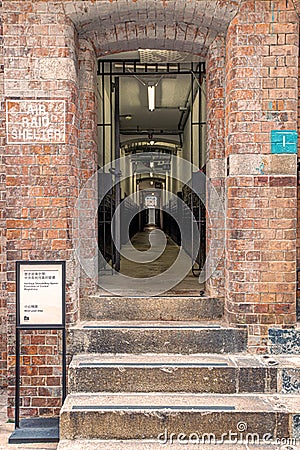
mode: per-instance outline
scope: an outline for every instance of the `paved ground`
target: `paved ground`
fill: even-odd
[[[53,449],[53,450],[57,448],[57,444],[36,444],[8,445],[8,439],[10,435],[14,429],[14,423],[7,423],[6,410],[7,401],[7,397],[6,392],[0,391],[0,450],[19,450],[34,449],[36,450]]]
[[[120,273],[129,277],[138,278],[147,278],[157,276],[161,274],[171,267],[176,260],[179,252],[179,247],[172,239],[168,237],[166,247],[161,256],[156,259],[151,263],[143,264],[139,262],[134,262],[136,258],[134,249],[138,250],[142,252],[149,249],[149,231],[139,232],[132,238],[132,245],[127,244],[122,246],[122,251],[132,259],[126,259],[123,255],[121,258],[121,264]],[[199,283],[199,278],[190,271],[182,280],[178,279],[178,274],[173,274],[173,280],[171,274],[165,274],[166,279],[173,281],[171,289],[164,293],[164,295],[173,296],[180,296],[189,295],[198,297],[200,291],[204,290],[204,285]],[[135,290],[124,290],[124,288],[118,291],[115,281],[113,283],[113,291],[124,296],[134,294]],[[191,265],[190,257],[184,252],[182,256],[187,263],[187,267]],[[102,294],[107,295],[107,293],[104,289]],[[109,281],[106,285],[109,291]],[[101,276],[105,277],[105,271]],[[144,294],[147,295],[147,290]]]
[[[165,250],[161,256],[151,263],[145,264],[136,263],[131,260],[128,260],[121,256],[121,272],[128,276],[142,278],[152,277],[160,274],[168,269],[175,261],[179,252],[179,247],[169,236],[167,239],[167,244]],[[188,294],[193,295],[199,295],[199,290],[203,290],[203,286],[199,284],[198,277],[193,276],[191,271],[180,283],[169,291],[168,290],[168,295],[172,296]],[[136,234],[132,239],[132,243],[135,248],[140,251],[146,251],[149,247],[149,231],[144,231]],[[124,244],[123,248],[126,250],[128,246]]]

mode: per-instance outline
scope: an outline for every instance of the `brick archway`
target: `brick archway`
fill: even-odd
[[[146,2],[136,1],[130,3],[121,0],[117,2],[98,3],[68,2],[64,7],[65,12],[73,23],[78,34],[82,54],[87,58],[87,63],[93,68],[95,58],[115,53],[146,48],[162,50],[172,50],[189,53],[207,59],[207,63],[210,69],[207,75],[208,97],[207,111],[208,117],[208,127],[207,132],[208,152],[212,171],[211,178],[222,197],[224,193],[224,175],[219,173],[219,167],[224,164],[225,146],[225,37],[228,26],[237,13],[242,0],[216,0],[208,2],[202,0],[186,2],[181,0],[166,2],[160,0],[153,2],[150,7]],[[222,262],[215,273],[211,278],[208,285],[209,292],[213,295],[224,296],[224,266]],[[83,287],[82,296],[92,288],[88,282],[89,288]],[[209,242],[214,235],[209,228]],[[91,84],[89,90],[91,95],[93,88]],[[93,129],[89,130],[93,134]]]
[[[101,6],[93,2],[68,2],[65,6],[65,11],[76,27],[79,37],[87,40],[93,44],[97,57],[112,53],[142,48],[165,49],[192,53],[205,57],[211,44],[218,35],[224,35],[231,21],[238,11],[241,0],[214,0],[209,2],[202,0],[198,1],[194,0],[187,2],[183,0],[167,1],[158,0],[151,2],[118,0],[109,2],[101,2]]]
[[[270,155],[270,130],[275,129],[296,129],[297,100],[298,94],[297,87],[298,17],[293,3],[289,0],[276,14],[269,2],[259,1],[214,2],[194,1],[188,3],[178,0],[171,2],[156,1],[147,10],[147,3],[138,1],[131,3],[123,1],[102,4],[70,2],[65,6],[65,10],[77,30],[79,38],[93,45],[95,57],[141,48],[165,49],[189,52],[207,58],[208,72],[208,109],[209,175],[222,196],[225,192],[229,200],[226,204],[227,224],[225,264],[216,272],[216,283],[210,283],[211,293],[222,296],[225,277],[226,314],[230,323],[247,326],[253,338],[250,342],[254,347],[266,344],[270,324],[274,326],[292,326],[295,322],[295,289],[294,276],[295,266],[294,251],[278,254],[279,261],[286,262],[287,272],[280,273],[280,279],[286,283],[277,283],[272,264],[267,258],[276,258],[264,248],[273,250],[272,241],[265,229],[266,219],[271,228],[279,217],[278,227],[283,227],[282,233],[276,233],[288,248],[295,246],[295,237],[293,233],[295,210],[288,199],[277,204],[288,205],[287,213],[292,220],[286,223],[274,204],[267,197],[281,195],[275,184],[279,183],[291,190],[286,195],[292,195],[295,183],[295,163],[292,155],[284,156],[289,162],[284,166],[282,157]],[[260,220],[251,216],[248,223],[236,209],[241,195],[251,199],[243,204],[261,204],[255,200],[258,188],[265,183],[267,187],[262,193],[267,199]],[[265,169],[262,174],[257,170],[256,161],[263,162]],[[284,104],[282,100],[283,87],[288,101]],[[254,230],[248,232],[248,225],[252,221]],[[280,112],[284,107],[287,112],[283,117]],[[274,217],[269,218],[270,208]],[[254,214],[249,206],[248,214]]]

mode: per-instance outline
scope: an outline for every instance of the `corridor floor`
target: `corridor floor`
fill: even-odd
[[[175,261],[179,253],[180,247],[169,237],[167,237],[167,243],[164,251],[161,256],[160,256],[151,263],[146,263],[136,262],[121,255],[121,268],[120,272],[128,277],[145,278],[153,277],[166,271]],[[166,291],[163,295],[172,296],[199,296],[200,292],[204,290],[203,284],[199,284],[198,276],[194,276],[191,269],[187,276],[171,289]],[[126,252],[127,257],[134,259],[134,254],[135,250],[142,252],[147,250],[150,248],[149,239],[149,233],[151,229],[137,233],[132,239],[132,243],[134,250],[129,244],[122,246],[122,251]],[[124,291],[121,295],[125,295],[129,293]],[[185,253],[185,257],[188,258],[188,257]]]

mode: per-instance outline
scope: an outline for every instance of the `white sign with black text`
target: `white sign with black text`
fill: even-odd
[[[26,99],[21,100],[9,99],[6,102],[6,122],[7,144],[24,144],[31,143],[38,144],[53,143],[51,144],[65,143],[66,135],[66,104],[65,100]]]
[[[63,323],[63,268],[62,264],[31,264],[21,263],[19,270],[19,321],[21,326],[32,325],[59,325]]]

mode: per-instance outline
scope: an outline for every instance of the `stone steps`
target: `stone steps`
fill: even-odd
[[[223,299],[217,298],[185,296],[167,297],[110,297],[98,295],[92,295],[87,298],[82,300],[80,307],[81,320],[118,320],[122,318],[121,320],[156,321],[164,320],[171,321],[217,320],[223,317],[224,307],[224,303]]]
[[[155,442],[133,440],[125,441],[121,441],[111,440],[109,443],[109,450],[160,450],[164,449],[175,450],[181,450],[185,449],[190,450],[266,450],[300,450],[300,445],[285,444],[271,445],[267,444],[265,445],[237,444],[211,444],[213,445],[205,444],[183,444],[175,442],[162,445],[162,444]],[[107,441],[100,440],[61,440],[57,450],[108,450],[108,445]]]
[[[300,393],[300,357],[259,356],[238,354],[234,355],[203,354],[191,355],[149,354],[130,355],[126,354],[83,354],[74,356],[69,368],[69,392],[171,392],[222,393],[226,394],[245,393]]]
[[[223,325],[219,322],[191,322],[159,321],[155,322],[121,321],[83,321],[68,330],[68,351],[71,356],[82,353],[126,353],[130,354],[145,353],[167,353],[182,354],[205,353],[237,353],[245,351],[247,347],[247,331],[243,328],[230,328]]]
[[[59,450],[157,450],[164,447],[173,450],[196,448],[203,450],[255,450],[266,450],[271,447],[276,450],[293,450],[297,447],[292,440],[290,446],[264,444],[262,439],[264,435],[277,439],[300,438],[299,396],[300,390],[300,356],[290,355],[247,355],[247,329],[229,327],[222,322],[223,304],[221,300],[198,297],[154,298],[143,297],[129,298],[93,296],[86,305],[82,302],[81,322],[68,331],[69,393],[61,411]],[[233,443],[206,445],[194,442],[206,433],[207,439],[226,440],[223,435],[240,431],[244,428],[238,439],[245,439],[250,432],[250,440],[260,438],[260,445],[236,444],[236,433]],[[181,432],[195,440],[189,444],[176,441]],[[273,344],[275,354],[284,337],[276,335]],[[170,433],[175,433],[171,444]],[[286,338],[283,345],[289,345]]]
[[[69,394],[61,410],[60,427],[60,433],[61,439],[105,439],[109,440],[150,439],[165,440],[165,432],[169,437],[171,432],[178,436],[181,432],[188,436],[196,432],[198,437],[206,433],[213,434],[216,439],[221,439],[230,432],[256,433],[262,439],[265,434],[271,435],[275,438],[299,437],[299,397],[295,395],[265,394],[257,395],[241,394],[223,395],[215,394],[157,393],[148,393],[134,394],[120,393],[93,393],[85,394],[75,393]]]

